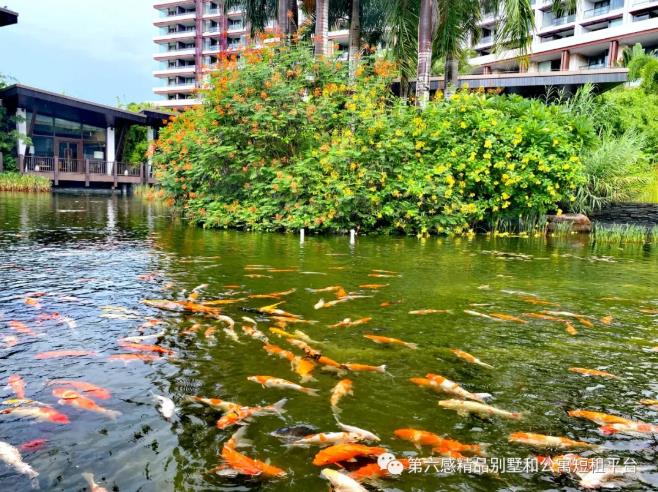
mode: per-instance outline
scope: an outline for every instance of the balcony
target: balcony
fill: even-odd
[[[163,86],[153,88],[153,92],[157,94],[182,93],[191,93],[197,89],[196,84],[174,84]]]
[[[153,24],[158,27],[161,27],[172,24],[193,21],[195,21],[196,17],[196,12],[190,12],[168,16],[158,18],[153,21]]]
[[[195,37],[196,33],[196,27],[190,27],[185,29],[179,29],[174,31],[166,32],[162,33],[161,35],[154,38],[154,42],[165,42],[174,40],[191,39]]]
[[[584,11],[584,19],[605,15],[615,10],[623,9],[624,5],[624,0],[611,0],[609,4],[604,6],[587,10]]]
[[[153,72],[154,77],[164,77],[190,75],[194,74],[197,68],[193,63],[192,65],[188,65],[169,67],[165,67]]]
[[[545,12],[543,18],[542,28],[546,28],[557,27],[569,24],[575,22],[576,18],[576,14],[567,15],[559,17],[555,17],[550,13]]]
[[[154,57],[155,60],[165,60],[175,58],[189,59],[194,57],[196,53],[196,48],[186,48],[184,49],[179,49],[167,51],[163,51],[155,54]]]
[[[227,29],[227,33],[234,33],[243,32],[245,31],[246,27],[243,23],[237,23],[235,24],[229,25]]]

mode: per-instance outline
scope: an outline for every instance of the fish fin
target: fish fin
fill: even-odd
[[[494,366],[491,365],[483,362],[481,361],[480,361],[476,364],[478,365],[485,368],[490,369],[494,369]]]
[[[287,398],[284,398],[271,405],[272,409],[278,414],[281,414],[287,412],[284,408],[288,400]]]
[[[309,395],[314,396],[319,396],[319,390],[314,388],[303,388],[303,392]]]
[[[239,471],[230,467],[226,465],[222,465],[207,471],[210,473],[225,477],[235,477],[239,475]]]
[[[240,448],[253,447],[253,441],[245,437],[247,429],[247,425],[243,427],[239,427],[241,428],[235,432],[231,437],[235,442],[235,447]]]
[[[407,347],[414,350],[418,349],[418,345],[415,343],[406,342],[405,345]]]
[[[377,366],[377,372],[384,373],[382,374],[386,373],[386,366],[384,363],[383,365]]]
[[[473,395],[484,401],[485,400],[493,398],[493,395],[489,393],[476,393]]]

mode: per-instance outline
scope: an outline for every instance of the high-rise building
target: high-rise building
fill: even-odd
[[[531,0],[535,15],[535,30],[532,34],[532,43],[529,53],[527,72],[574,71],[615,67],[624,47],[640,43],[647,49],[655,49],[658,45],[658,0],[579,0],[577,10],[556,15],[549,0]],[[497,20],[492,13],[484,16],[480,24],[481,38],[474,48],[478,56],[470,60],[476,74],[515,72],[526,69],[520,66],[516,52],[494,53],[493,48],[497,25]]]
[[[208,68],[217,63],[220,53],[238,53],[248,42],[248,26],[242,9],[238,7],[224,9],[221,1],[203,0],[180,0],[176,1],[160,1],[153,6],[159,14],[154,23],[159,32],[154,41],[158,47],[154,58],[159,65],[153,75],[161,82],[153,91],[158,95],[164,96],[161,105],[167,107],[186,107],[199,103],[195,98],[195,90],[199,87]],[[273,20],[268,27],[274,27]]]
[[[18,20],[18,14],[15,12],[10,10],[6,7],[0,7],[0,27],[9,25],[16,24]]]

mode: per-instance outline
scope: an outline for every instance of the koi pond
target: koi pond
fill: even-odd
[[[440,238],[358,237],[353,246],[346,237],[307,237],[303,245],[296,235],[209,231],[187,225],[160,206],[118,196],[0,194],[0,491],[46,490],[89,491],[92,473],[98,491],[314,491],[318,490],[475,491],[539,491],[615,487],[631,490],[658,490],[658,249],[654,246],[589,243],[586,238]]]

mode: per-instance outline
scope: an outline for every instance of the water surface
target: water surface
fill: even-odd
[[[593,245],[579,238],[558,241],[520,238],[428,239],[360,237],[353,248],[345,237],[308,237],[302,246],[294,235],[209,231],[187,226],[162,208],[122,197],[0,194],[0,387],[14,373],[25,379],[27,397],[53,406],[70,417],[71,425],[57,425],[0,415],[0,440],[16,445],[42,437],[49,441],[42,449],[22,454],[38,472],[42,490],[85,490],[81,472],[91,471],[105,488],[118,491],[211,490],[314,491],[328,488],[311,462],[316,449],[289,449],[268,433],[285,426],[305,422],[326,431],[337,430],[327,399],[338,377],[316,370],[317,381],[306,385],[320,389],[320,397],[262,387],[245,379],[261,373],[300,382],[285,360],[270,358],[258,342],[243,335],[239,344],[226,337],[217,321],[201,316],[164,312],[142,305],[142,299],[183,299],[199,284],[208,284],[199,301],[297,289],[281,307],[319,323],[295,326],[322,343],[321,350],[334,360],[387,366],[387,374],[353,373],[354,395],[341,403],[343,421],[375,432],[396,456],[431,456],[428,447],[419,452],[410,443],[393,438],[394,429],[411,426],[470,443],[489,443],[489,457],[525,459],[534,455],[531,449],[506,442],[509,432],[524,431],[563,436],[606,446],[597,456],[634,460],[639,465],[656,465],[656,440],[602,435],[593,423],[568,417],[568,409],[589,409],[658,424],[658,412],[639,403],[640,398],[658,399],[658,353],[651,351],[658,339],[658,257],[656,247]],[[220,431],[214,427],[217,412],[184,402],[186,394],[217,397],[247,405],[269,404],[287,396],[286,415],[259,417],[247,429],[255,446],[244,453],[286,469],[287,480],[264,481],[219,477],[206,472],[218,464],[218,452],[234,430]],[[382,489],[409,491],[576,490],[576,482],[546,473],[481,475],[404,474],[401,478],[380,483]],[[462,417],[437,405],[444,396],[410,384],[408,378],[437,372],[475,392],[491,392],[493,406],[526,414],[522,422]],[[115,421],[97,414],[58,405],[48,380],[77,378],[108,388],[113,397],[99,404],[123,414]],[[166,330],[160,345],[176,350],[176,357],[126,364],[106,358],[127,351],[116,344],[120,337],[139,335],[140,324],[153,317],[164,323],[144,333]],[[566,311],[591,317],[593,328],[572,320],[578,334],[568,335],[562,323],[530,319],[524,324],[467,315],[464,310],[520,316],[546,309]],[[332,293],[311,293],[305,290],[336,285],[371,296],[324,309],[312,308],[320,298],[333,299]],[[170,423],[157,412],[150,393],[166,395],[179,405],[179,417]],[[0,491],[27,490],[30,483],[0,464]],[[67,349],[89,350],[98,353],[91,357],[38,360],[33,357],[40,352]],[[419,350],[377,345],[361,336],[371,332],[419,344]],[[235,320],[255,314],[243,311],[276,301],[252,299],[223,308]],[[7,324],[13,319],[31,326],[40,336],[18,335],[19,343],[7,348],[2,337],[16,335]],[[449,351],[458,346],[494,366],[493,371],[463,362]],[[586,377],[567,371],[573,366],[605,370],[620,377],[616,380]],[[628,489],[647,490],[658,487],[658,475],[649,470]],[[327,327],[343,318],[373,317],[367,325],[335,329]],[[39,314],[54,312],[75,320],[77,329],[59,322],[39,320]],[[269,333],[267,319],[259,317],[259,326],[274,343],[291,350],[286,341]],[[24,304],[27,295],[43,291],[40,310]],[[410,315],[408,311],[433,308],[451,311],[444,314]],[[399,272],[399,276],[380,278],[370,276],[375,269]],[[358,287],[370,283],[390,284],[376,291]],[[250,264],[291,271],[248,270]],[[530,303],[532,296],[556,304],[551,306]],[[182,333],[196,323],[203,325],[197,333]],[[104,306],[127,309],[129,314],[104,310]],[[0,397],[12,398],[9,388],[0,388]],[[204,337],[206,328],[218,327],[214,336]],[[599,320],[612,315],[610,326]]]

